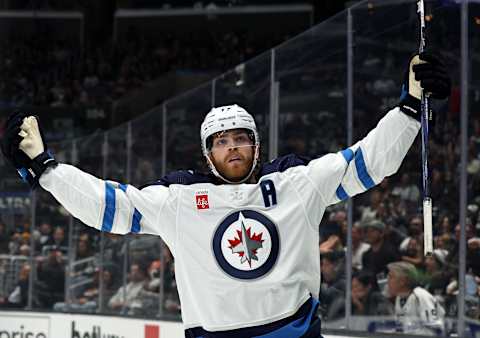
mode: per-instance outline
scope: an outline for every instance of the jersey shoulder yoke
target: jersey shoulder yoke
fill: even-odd
[[[298,166],[303,166],[307,165],[312,160],[307,157],[294,154],[287,154],[289,155],[282,156],[273,160],[266,164],[262,166],[259,177],[262,177],[269,174],[277,172],[283,172],[290,168]]]
[[[168,174],[158,180],[144,185],[139,188],[142,189],[154,185],[161,185],[167,187],[173,184],[188,185],[199,183],[214,183],[214,179],[209,175],[202,173],[196,172],[192,170],[178,170],[180,171],[175,171]]]

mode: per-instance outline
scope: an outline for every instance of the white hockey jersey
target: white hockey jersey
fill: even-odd
[[[381,182],[383,178],[396,172],[419,131],[420,123],[395,108],[389,112],[365,138],[347,149],[309,161],[293,155],[286,156],[264,165],[257,184],[215,185],[209,176],[200,176],[190,171],[178,172],[140,190],[133,186],[101,180],[70,165],[60,164],[44,173],[40,179],[41,186],[51,194],[74,216],[86,224],[101,230],[123,234],[131,232],[160,235],[175,256],[175,272],[182,309],[182,317],[185,328],[201,327],[209,331],[220,331],[261,325],[285,318],[295,313],[310,296],[318,298],[320,281],[319,242],[318,226],[327,206],[362,192]]]
[[[420,287],[416,287],[405,299],[397,296],[395,300],[395,315],[400,326],[399,330],[405,333],[423,335],[432,335],[439,336],[444,330],[444,321],[445,311],[435,298],[435,297],[426,290]]]

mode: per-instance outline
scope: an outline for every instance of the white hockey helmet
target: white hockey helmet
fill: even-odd
[[[243,108],[235,104],[231,105],[212,108],[205,118],[201,126],[201,132],[200,130],[203,155],[207,158],[207,161],[213,174],[228,183],[242,183],[249,179],[253,172],[258,162],[260,141],[255,122],[252,116]],[[253,134],[255,150],[254,158],[251,169],[247,176],[237,182],[231,181],[224,177],[219,173],[208,155],[210,151],[209,146],[209,138],[219,132],[230,130],[234,129],[246,129]]]

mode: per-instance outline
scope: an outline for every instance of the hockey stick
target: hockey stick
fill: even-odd
[[[428,144],[429,124],[428,125],[429,117],[429,95],[422,90],[421,105],[421,123],[422,145],[422,163],[423,193],[423,207],[424,229],[424,255],[429,256],[433,254],[433,241],[432,218],[432,200],[430,196],[428,165],[428,158],[429,148]],[[424,0],[419,0],[417,3],[417,11],[419,15],[420,23],[420,34],[419,53],[424,52],[426,45],[426,34],[425,13]]]

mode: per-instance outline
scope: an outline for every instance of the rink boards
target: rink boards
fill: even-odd
[[[159,321],[121,317],[113,317],[98,315],[65,314],[30,312],[20,312],[0,311],[0,338],[184,338],[184,334],[182,326],[179,322]],[[325,338],[351,338],[347,336],[336,336],[324,335]]]

